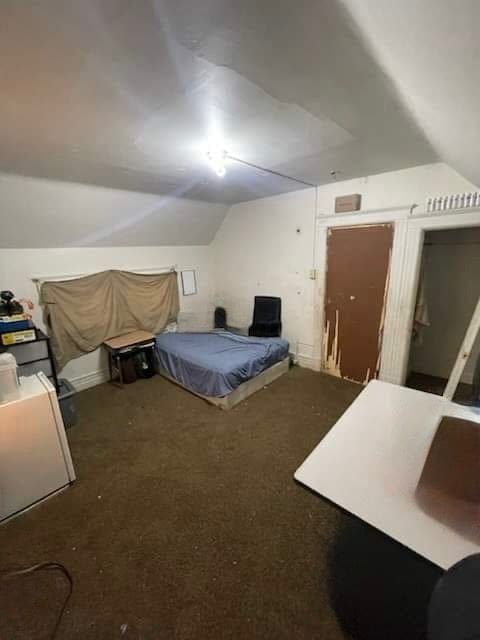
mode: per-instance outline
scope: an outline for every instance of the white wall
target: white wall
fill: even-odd
[[[248,326],[251,321],[254,295],[281,295],[283,304],[284,335],[290,341],[292,351],[299,349],[300,362],[308,366],[318,366],[318,355],[315,351],[316,335],[315,281],[308,279],[313,262],[315,193],[312,189],[240,204],[231,207],[213,242],[216,277],[215,303],[226,307],[230,325]],[[362,196],[362,210],[395,208],[418,203],[423,210],[426,197],[475,190],[474,186],[449,167],[441,163],[418,167],[318,187],[318,214],[326,216],[333,215],[335,196],[359,192]]]
[[[389,172],[352,180],[335,182],[319,188],[319,213],[326,215],[334,214],[334,201],[336,196],[354,193],[362,194],[362,210],[374,210],[378,209],[402,207],[407,205],[418,204],[420,210],[424,210],[427,197],[474,191],[478,189],[445,163],[434,163],[397,171]]]
[[[427,244],[424,249],[425,290],[428,305],[430,326],[422,329],[420,341],[412,343],[410,369],[417,372],[448,379],[452,369],[467,327],[480,294],[480,228],[473,230],[469,229],[433,232],[426,235]],[[480,351],[480,334],[476,341],[472,354],[467,363],[461,381],[471,384],[476,360]]]
[[[308,189],[283,195],[235,205],[230,210],[213,243],[216,278],[216,303],[226,307],[229,325],[247,328],[252,321],[253,301],[254,295],[279,295],[282,299],[283,335],[290,341],[292,351],[296,351],[298,342],[302,342],[301,351],[309,356],[308,347],[311,343],[314,281],[308,279],[308,270],[312,263],[315,202],[315,190]]]
[[[211,325],[213,316],[213,294],[214,290],[210,248],[205,246],[176,247],[131,247],[52,249],[0,249],[0,289],[12,289],[18,298],[27,297],[35,302],[34,320],[38,326],[43,327],[42,311],[38,306],[38,297],[36,288],[32,280],[33,276],[63,275],[99,271],[112,268],[127,269],[136,269],[177,265],[179,269],[196,269],[198,294],[193,296],[183,297],[180,292],[181,320],[185,326],[203,328]],[[61,374],[71,380],[80,389],[105,380],[106,362],[101,349],[69,362]]]
[[[113,268],[136,269],[178,264],[180,268],[197,269],[199,295],[181,299],[182,317],[187,326],[200,328],[210,326],[214,304],[222,304],[227,308],[230,324],[246,327],[251,323],[254,294],[279,295],[283,301],[284,334],[290,342],[292,351],[299,350],[301,363],[310,366],[318,365],[314,351],[316,318],[315,298],[318,282],[308,278],[314,261],[315,189],[309,189],[232,206],[211,246],[162,246],[158,226],[150,234],[147,227],[136,230],[135,224],[123,228],[120,236],[127,244],[149,239],[152,246],[0,249],[0,289],[11,288],[18,297],[37,298],[32,276],[56,275]],[[114,220],[117,211],[122,211],[122,220],[126,220],[144,196],[139,194],[27,179],[0,176],[0,188],[2,217],[15,222],[16,230],[7,243],[15,237],[22,246],[69,245],[65,233],[71,226],[76,236],[85,222],[84,231],[90,233],[94,218]],[[436,164],[344,182],[339,182],[318,188],[318,213],[332,216],[335,196],[358,191],[363,197],[363,209],[379,209],[424,202],[427,196],[445,193],[472,190],[472,186],[446,165]],[[103,380],[105,365],[96,351],[69,363],[63,373],[81,388]],[[169,230],[177,223],[176,235],[168,236],[172,245],[182,237],[194,238],[204,223],[211,233],[213,227],[204,208],[175,218],[174,208],[169,214]],[[200,226],[192,231],[182,225],[197,218]],[[41,311],[36,307],[35,318],[41,327]],[[63,230],[57,234],[57,222]],[[2,234],[10,227],[5,225]]]

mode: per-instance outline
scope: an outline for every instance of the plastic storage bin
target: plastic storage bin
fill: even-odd
[[[58,396],[59,404],[65,428],[69,429],[77,423],[77,415],[75,403],[75,394],[77,393],[73,385],[67,379],[59,379],[59,391]]]
[[[19,384],[17,370],[17,363],[15,357],[9,353],[2,353],[0,356],[0,403],[1,403],[13,400],[17,398],[19,394]]]

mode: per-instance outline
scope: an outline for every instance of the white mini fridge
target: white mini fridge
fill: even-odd
[[[18,398],[0,404],[0,522],[4,521],[71,484],[76,479],[62,417],[55,389],[43,372],[33,376],[21,378]]]

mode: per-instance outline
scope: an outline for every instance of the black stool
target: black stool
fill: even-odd
[[[436,583],[443,574],[443,570],[354,516],[344,513],[342,517],[340,527],[330,553],[329,562],[329,588],[332,604],[342,627],[356,640],[427,640],[427,626],[429,602]]]
[[[428,623],[428,640],[480,640],[480,554],[475,554],[465,558],[450,568],[438,582],[433,592],[429,608]]]

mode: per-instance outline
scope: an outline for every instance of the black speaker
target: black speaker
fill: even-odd
[[[227,325],[227,317],[226,310],[222,307],[216,307],[214,314],[214,327],[217,329],[226,329]]]

